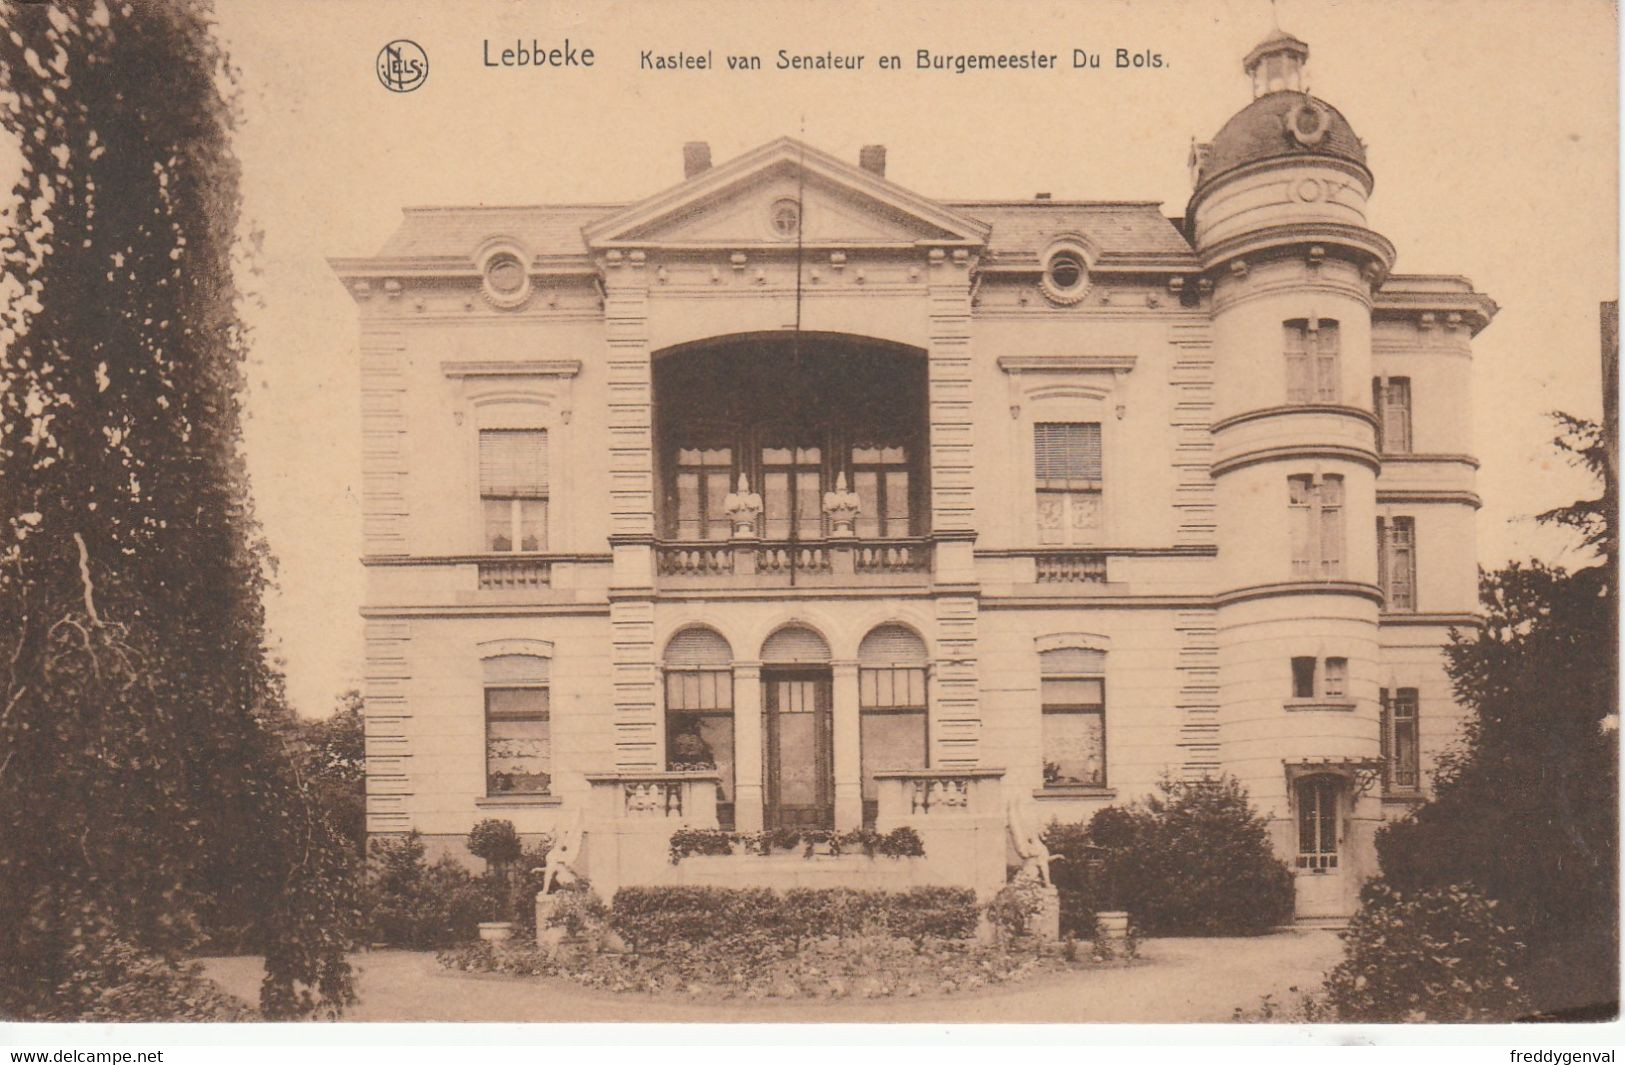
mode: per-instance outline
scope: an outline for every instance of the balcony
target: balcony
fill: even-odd
[[[803,541],[763,541],[750,536],[727,541],[657,541],[654,551],[658,585],[664,588],[900,587],[921,587],[931,583],[934,546],[929,537],[837,538]]]

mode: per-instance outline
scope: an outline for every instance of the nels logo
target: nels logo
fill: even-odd
[[[379,79],[386,89],[400,93],[410,92],[420,87],[426,80],[429,68],[427,56],[421,47],[411,40],[401,39],[387,43],[377,56],[376,68]]]

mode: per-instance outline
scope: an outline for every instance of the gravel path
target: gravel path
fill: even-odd
[[[711,1002],[591,990],[563,980],[457,973],[442,968],[429,953],[377,951],[356,955],[361,1003],[346,1018],[361,1021],[589,1022],[842,1022],[846,1023],[1177,1022],[1228,1022],[1235,1007],[1254,1008],[1265,993],[1290,1002],[1290,986],[1313,989],[1341,955],[1335,932],[1295,929],[1253,939],[1151,939],[1142,944],[1141,961],[1132,967],[1041,976],[1013,986],[949,997],[820,1002]],[[256,1002],[262,969],[258,957],[202,959],[208,975],[232,993]]]

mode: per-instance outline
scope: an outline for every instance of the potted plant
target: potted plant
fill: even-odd
[[[467,843],[469,851],[486,862],[493,889],[490,913],[492,919],[479,924],[480,939],[490,941],[504,941],[512,938],[516,919],[518,885],[512,869],[523,853],[523,845],[512,823],[505,820],[487,819],[474,826],[469,835]]]

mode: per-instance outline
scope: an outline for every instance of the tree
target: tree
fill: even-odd
[[[360,690],[350,689],[340,694],[331,715],[326,719],[299,722],[299,732],[306,751],[305,760],[307,780],[317,806],[333,827],[347,842],[353,854],[364,858],[366,851],[364,703]]]
[[[1397,891],[1408,894],[1458,885],[1475,887],[1500,904],[1500,913],[1530,948],[1514,974],[1538,1011],[1557,1011],[1611,1003],[1617,998],[1618,786],[1616,682],[1617,505],[1601,429],[1583,420],[1559,415],[1564,431],[1557,444],[1597,473],[1605,486],[1601,497],[1548,512],[1541,519],[1575,528],[1602,557],[1599,563],[1573,572],[1539,563],[1515,564],[1481,575],[1482,630],[1471,636],[1455,635],[1445,655],[1458,700],[1472,711],[1459,746],[1441,759],[1433,798],[1406,819],[1381,829],[1376,841],[1383,876]]]
[[[261,1006],[273,1018],[339,1007],[354,996],[344,950],[353,912],[351,860],[309,797],[279,679],[267,665],[262,608],[268,558],[257,531],[241,452],[240,397],[246,342],[234,272],[239,199],[228,60],[210,36],[207,0],[140,3],[0,5],[0,123],[19,146],[23,170],[0,230],[0,630],[0,914],[0,1015],[59,1016],[63,987],[101,978],[116,984],[132,950],[164,961],[208,938],[215,945],[254,947],[267,955]]]

